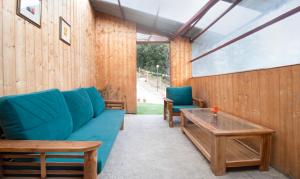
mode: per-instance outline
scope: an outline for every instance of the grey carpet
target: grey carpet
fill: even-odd
[[[227,172],[225,176],[218,177],[214,176],[210,169],[209,164],[201,154],[179,129],[178,125],[173,128],[169,128],[167,122],[162,120],[162,116],[154,115],[126,115],[125,122],[125,130],[120,132],[104,169],[100,176],[101,179],[186,179],[212,179],[216,178],[227,179],[237,178],[256,179],[273,179],[286,178],[286,177],[272,168],[267,172],[261,172],[256,169],[241,169]],[[176,123],[179,123],[178,118]]]

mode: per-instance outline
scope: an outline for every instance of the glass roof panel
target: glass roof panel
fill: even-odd
[[[279,0],[265,1],[261,1],[258,6],[255,1],[251,0],[243,0],[239,5],[234,8],[203,34],[193,42],[198,45],[195,51],[197,51],[197,55],[204,53],[244,33],[276,17],[272,12],[277,12],[276,10],[280,9],[287,4],[295,4],[288,6],[295,7],[299,4],[300,0],[293,0],[285,1]],[[198,27],[200,23],[202,18],[196,26]],[[210,11],[214,11],[213,7]]]
[[[231,4],[231,3],[223,1],[218,1],[202,18],[196,25],[196,27],[198,27],[202,29],[206,28],[211,23],[225,11]]]
[[[123,6],[141,11],[149,14],[156,15],[157,12],[159,7],[159,0],[121,0],[121,2],[122,6]]]
[[[159,10],[159,17],[161,17],[172,20],[182,23],[186,22],[202,8],[209,0],[200,0],[202,1],[196,0],[171,0],[173,1],[167,0],[120,0],[122,6],[125,7],[133,9],[139,11],[154,15],[156,15],[158,10]],[[103,1],[115,4],[118,4],[118,0],[103,0]]]
[[[171,0],[173,1],[167,0],[160,0],[160,11],[159,16],[165,18],[169,19],[183,23],[185,23],[203,7],[209,0]]]
[[[261,14],[259,11],[257,11],[247,8],[239,6],[237,6],[234,8],[214,25],[208,31],[212,31],[222,35],[227,35],[238,29],[253,20]],[[209,11],[206,18],[201,19],[197,25],[196,26],[201,28],[205,28],[208,24],[214,20],[231,5],[230,4],[222,1],[221,0],[218,4]]]

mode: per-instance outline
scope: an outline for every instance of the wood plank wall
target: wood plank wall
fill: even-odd
[[[121,19],[104,14],[98,13],[96,21],[96,46],[97,68],[97,86],[102,92],[106,99],[117,100],[122,100],[126,101],[126,108],[129,113],[136,113],[136,25],[133,23],[121,20]]]
[[[181,86],[188,85],[189,80],[192,76],[191,71],[191,65],[190,61],[192,57],[192,51],[191,44],[188,39],[180,37],[176,37],[178,38],[171,40],[170,45],[170,67],[171,85],[174,86]]]
[[[202,98],[207,101],[209,106],[218,106],[221,110],[225,111],[270,128],[274,129],[276,133],[273,138],[271,162],[272,166],[284,173],[294,178],[300,178],[300,64],[299,65],[291,66],[262,70],[230,74],[204,77],[191,78],[191,83],[193,87],[194,96]]]
[[[51,88],[58,88],[65,90],[83,86],[88,86],[95,85],[95,47],[95,14],[90,4],[89,0],[42,0],[42,27],[38,28],[22,18],[16,15],[16,0],[0,0],[0,7],[0,95],[6,95],[31,92]],[[59,16],[62,16],[71,26],[72,35],[71,46],[67,45],[59,40]]]

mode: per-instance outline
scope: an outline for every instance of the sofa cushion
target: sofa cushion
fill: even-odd
[[[191,105],[193,104],[192,97],[192,90],[191,86],[185,86],[183,87],[168,87],[166,90],[166,95],[169,99],[173,100],[173,104],[176,105]]]
[[[173,112],[180,112],[180,109],[187,109],[192,108],[196,108],[199,106],[195,105],[173,105]]]
[[[98,159],[97,161],[98,173],[103,170],[104,165],[108,157],[114,142],[116,138],[122,124],[124,117],[125,111],[121,110],[104,110],[102,114],[95,118],[91,120],[85,125],[73,133],[71,135],[67,140],[72,141],[100,141],[102,142],[101,146],[98,151]],[[83,161],[82,159],[47,159],[47,162],[78,162]]]
[[[101,95],[100,91],[99,93],[98,90],[94,87],[90,87],[88,88],[84,88],[87,92],[89,96],[93,106],[94,113],[94,117],[96,117],[102,113],[105,108],[105,102],[102,96]]]
[[[75,131],[92,119],[93,115],[93,109],[92,104],[89,97],[87,93],[84,89],[74,89],[76,90],[62,92],[64,96],[68,106],[70,112],[72,117],[73,123],[73,131]]]
[[[57,89],[53,89],[45,91],[28,94],[2,97],[0,100],[0,124],[2,128],[7,139],[37,140],[63,140],[67,138],[71,134],[73,127],[72,119],[64,98],[60,91]]]

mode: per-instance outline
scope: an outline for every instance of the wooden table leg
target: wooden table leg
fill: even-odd
[[[44,152],[40,154],[40,165],[41,175],[41,179],[46,179],[47,178],[47,174],[46,171],[47,173],[46,166],[46,155]]]
[[[220,136],[215,136],[214,139],[213,143],[212,141],[211,152],[211,169],[213,173],[217,176],[220,176],[225,174],[226,170],[226,157],[225,159],[226,151],[226,137]]]
[[[262,138],[260,150],[261,162],[260,166],[259,167],[260,171],[268,171],[270,162],[271,148],[271,139],[272,135],[268,134],[264,135],[263,134]]]
[[[92,150],[94,151],[89,151],[84,153],[84,179],[97,179],[97,150]]]
[[[4,159],[0,158],[0,178],[3,177],[3,167],[2,169],[3,164],[3,160]]]
[[[187,120],[181,111],[180,116],[181,128],[183,134],[184,132],[183,128],[186,126]]]

